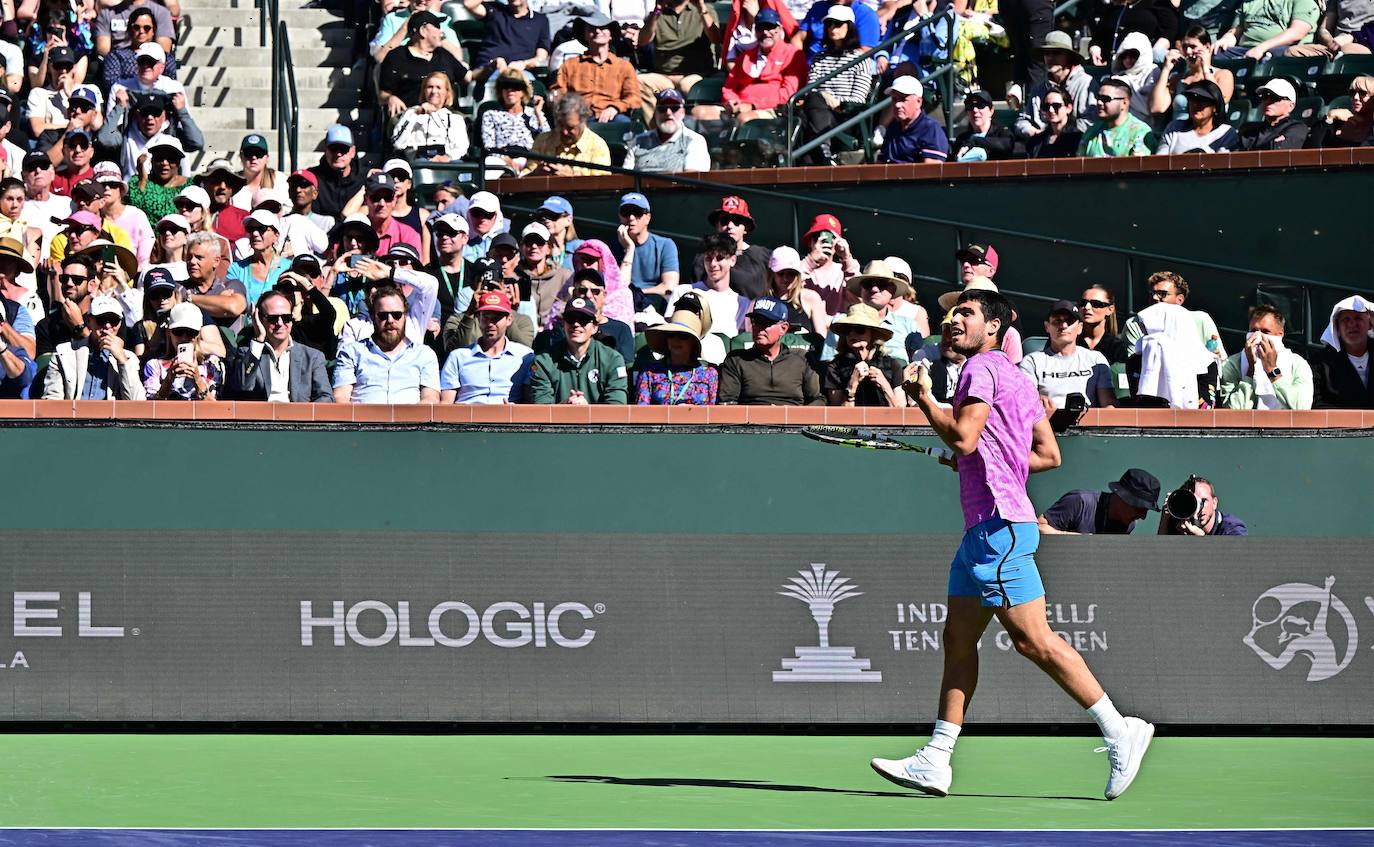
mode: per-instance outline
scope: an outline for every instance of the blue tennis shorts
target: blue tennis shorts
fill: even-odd
[[[951,565],[948,592],[949,596],[979,596],[984,607],[1004,608],[1019,605],[1042,597],[1045,593],[1034,557],[1039,541],[1038,524],[1033,522],[1013,523],[997,517],[983,521],[967,530]]]

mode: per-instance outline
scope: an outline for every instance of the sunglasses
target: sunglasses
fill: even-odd
[[[152,160],[156,162],[160,162],[168,164],[176,164],[180,162],[182,157],[173,153],[156,153],[152,155]]]
[[[1111,102],[1124,100],[1127,98],[1119,96],[1100,95],[1095,98],[1098,103],[1109,103]]]
[[[1353,87],[1348,90],[1347,95],[1353,98],[1357,97],[1366,98],[1371,97],[1370,93],[1364,91]]]
[[[1171,289],[1166,287],[1166,288],[1153,289],[1149,292],[1152,299],[1161,300],[1171,295]]]
[[[162,236],[174,234],[185,234],[186,230],[174,225],[167,225],[156,228],[157,235]],[[261,227],[257,229],[261,232]]]
[[[266,227],[256,225],[246,226],[244,228],[245,233],[250,236],[263,234],[269,229]]]
[[[766,317],[750,315],[748,319],[751,325],[758,329],[768,329],[776,326],[779,322]]]
[[[660,104],[656,105],[656,112],[658,112],[667,114],[684,110],[684,104],[668,103],[666,104]]]
[[[594,322],[594,318],[580,313],[575,314],[565,314],[563,318],[564,322],[570,324],[577,326],[589,325]]]
[[[442,226],[433,228],[433,234],[439,238],[455,238],[462,234],[457,230]]]
[[[642,217],[648,215],[650,211],[637,207],[622,207],[620,210],[620,215],[627,218],[633,218]]]
[[[395,194],[392,192],[375,192],[377,193],[369,194],[367,199],[371,202],[393,202],[395,198]]]
[[[396,257],[387,260],[387,263],[394,267],[409,267],[413,266],[413,262],[410,258],[404,257]]]
[[[94,111],[94,107],[82,102],[73,102],[68,105],[68,113],[81,113]]]
[[[127,27],[128,31],[137,32],[149,32],[154,31],[155,26],[146,24],[142,25],[136,25],[132,24]]]
[[[492,219],[496,217],[496,212],[491,212],[479,209],[472,209],[470,213],[472,217],[482,219]]]
[[[181,201],[179,202],[174,202],[174,207],[180,212],[185,213],[201,208],[192,201]]]
[[[1044,108],[1048,111],[1056,112],[1066,108],[1066,103],[1058,103],[1048,102],[1044,104]]]
[[[158,106],[146,106],[138,109],[137,114],[144,117],[162,117],[165,113],[165,108]]]
[[[139,57],[136,61],[137,66],[141,68],[151,68],[159,62],[151,57],[143,56],[145,57]]]
[[[123,322],[120,317],[112,315],[93,316],[97,326],[108,328],[113,328],[118,326]]]
[[[46,161],[45,162],[27,165],[24,166],[22,170],[25,172],[30,172],[53,169],[54,165],[50,162]]]
[[[256,149],[241,150],[240,153],[241,157],[245,159],[259,159],[267,157],[267,152]]]
[[[387,173],[395,181],[409,181],[412,177],[403,171],[398,170]]]
[[[64,73],[72,71],[75,64],[61,63],[52,64],[52,68],[59,73]]]
[[[749,224],[749,220],[738,216],[727,215],[720,218],[720,224],[725,225],[747,227]]]
[[[404,317],[405,313],[402,311],[379,311],[374,313],[379,320],[384,321],[399,321]]]
[[[180,328],[168,330],[170,335],[177,338],[193,338],[199,334],[199,332],[195,330]]]
[[[1285,99],[1277,95],[1270,91],[1265,91],[1260,93],[1260,101],[1279,101]]]
[[[574,295],[581,297],[592,297],[601,294],[604,290],[603,288],[591,286],[583,286],[574,290]]]
[[[288,313],[286,314],[269,314],[263,315],[263,319],[268,325],[289,324],[294,322],[294,317]]]
[[[1106,308],[1112,305],[1114,305],[1106,301],[1086,298],[1080,300],[1079,303],[1080,308],[1086,308],[1090,307],[1100,309]]]
[[[89,141],[83,139],[76,138],[72,139],[68,139],[64,141],[64,146],[69,148],[82,149],[88,149],[92,146]]]
[[[352,147],[340,144],[335,144],[333,145],[328,145],[326,149],[329,154],[338,156],[347,154],[353,149]]]
[[[64,284],[71,285],[79,285],[87,282],[92,278],[87,276],[80,276],[68,274],[60,274],[59,277],[60,281]]]
[[[532,235],[527,237],[522,240],[522,244],[525,246],[533,246],[540,247],[546,245],[547,241],[537,236]]]

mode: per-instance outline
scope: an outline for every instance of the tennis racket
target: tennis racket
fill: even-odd
[[[943,459],[950,460],[954,458],[953,452],[947,448],[919,446],[883,436],[869,429],[840,426],[818,425],[804,428],[800,431],[805,437],[821,442],[851,447],[881,450],[893,450],[920,453]]]

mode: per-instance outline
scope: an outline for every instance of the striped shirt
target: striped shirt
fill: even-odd
[[[821,86],[821,90],[846,103],[866,103],[873,86],[874,67],[871,60],[865,60],[829,80]],[[808,79],[808,84],[823,76],[853,58],[856,53],[849,53],[842,56],[824,54],[817,57],[811,67]]]

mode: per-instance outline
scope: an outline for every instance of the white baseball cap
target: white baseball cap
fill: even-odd
[[[531,235],[534,235],[546,242],[550,240],[551,235],[546,226],[536,221],[529,224],[522,230],[522,239]]]
[[[173,225],[186,232],[189,232],[191,228],[187,219],[182,215],[178,213],[174,213],[163,216],[159,219],[155,228],[160,226],[165,223]]]
[[[252,206],[255,210],[265,202],[274,202],[281,208],[291,209],[291,202],[284,187],[273,187],[263,187],[254,191],[252,198]]]
[[[486,191],[479,191],[472,195],[469,204],[469,209],[478,209],[490,213],[500,214],[501,210],[500,201],[493,193]]]
[[[123,310],[120,303],[116,298],[106,295],[93,297],[86,314],[93,316],[111,314],[119,316],[123,316]]]
[[[769,267],[774,273],[789,270],[804,273],[802,261],[797,251],[789,246],[781,246],[772,251],[769,262]]]
[[[248,215],[244,220],[245,224],[250,221],[255,222],[264,227],[273,229],[275,231],[280,232],[281,227],[278,217],[265,209],[257,209]]]
[[[178,195],[178,197],[184,197],[202,208],[207,208],[212,204],[209,195],[202,187],[192,184],[187,184]]]
[[[905,96],[912,95],[919,96],[923,96],[923,85],[913,76],[898,76],[885,90],[884,94],[890,94],[896,92]]]
[[[1257,94],[1268,92],[1279,98],[1295,102],[1297,97],[1295,89],[1291,83],[1285,79],[1281,78],[1273,78],[1257,89]]]
[[[456,213],[450,212],[428,218],[428,224],[431,230],[441,225],[464,234],[468,234],[470,230],[468,223],[465,217]]]
[[[844,21],[852,24],[855,23],[855,15],[851,7],[834,3],[825,14],[824,19],[829,20]]]
[[[913,279],[911,267],[907,261],[899,257],[890,256],[885,258],[886,263],[895,274],[902,276],[909,282]]]
[[[381,169],[382,172],[389,174],[397,170],[403,171],[409,177],[413,177],[413,172],[411,166],[406,160],[398,158],[393,158],[385,162]]]
[[[183,145],[178,138],[172,135],[164,133],[160,133],[148,141],[146,149],[150,154],[154,149],[165,148],[170,148],[175,150],[180,158],[184,158],[185,152]]]
[[[163,48],[154,41],[150,41],[140,46],[135,53],[135,58],[149,57],[153,59],[157,62],[165,62],[167,57]]]
[[[198,306],[188,302],[178,304],[172,308],[169,318],[169,329],[187,329],[199,332],[204,325],[202,312]]]

